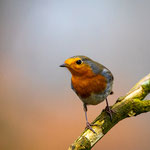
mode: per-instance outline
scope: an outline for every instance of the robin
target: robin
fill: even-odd
[[[60,67],[65,67],[70,71],[72,75],[71,82],[71,87],[75,93],[76,93],[83,103],[84,113],[85,111],[86,124],[86,128],[88,128],[95,133],[91,126],[93,125],[88,122],[87,113],[87,105],[96,105],[100,103],[105,100],[106,100],[106,107],[105,109],[109,115],[112,120],[112,111],[109,106],[108,103],[107,96],[113,93],[112,90],[113,80],[113,76],[109,69],[106,68],[106,67],[99,63],[85,56],[77,55],[79,56],[74,56],[65,60],[64,64],[60,65]]]

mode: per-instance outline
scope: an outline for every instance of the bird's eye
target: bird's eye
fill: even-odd
[[[78,60],[77,59],[76,64],[80,65],[82,62],[82,60]]]

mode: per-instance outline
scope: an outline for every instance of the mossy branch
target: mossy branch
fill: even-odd
[[[113,118],[111,122],[109,115],[103,110],[99,116],[94,120],[92,124],[96,124],[100,126],[94,126],[92,127],[96,133],[96,134],[91,131],[92,130],[87,129],[79,136],[69,148],[69,150],[90,150],[106,133],[114,126],[120,121],[126,118],[139,115],[139,114],[150,111],[150,100],[143,100],[150,92],[150,74],[149,74],[138,82],[124,97],[120,97],[112,107],[111,105],[111,109],[116,113],[113,113]]]

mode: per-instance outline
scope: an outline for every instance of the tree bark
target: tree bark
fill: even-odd
[[[150,92],[150,74],[149,74],[138,82],[126,95],[117,99],[116,103],[112,106],[111,107],[112,111],[114,112],[112,118],[113,118],[111,122],[109,115],[108,115],[104,109],[101,113],[92,123],[93,124],[100,125],[98,126],[92,126],[93,130],[97,133],[96,134],[91,131],[92,130],[87,129],[79,136],[69,148],[68,150],[90,150],[106,133],[114,126],[120,121],[124,119],[129,117],[136,116],[142,113],[149,112],[150,110],[150,100],[143,100]]]

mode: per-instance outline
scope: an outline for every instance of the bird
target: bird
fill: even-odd
[[[90,124],[88,120],[87,113],[87,105],[96,105],[106,100],[106,107],[105,109],[108,114],[109,114],[111,121],[112,119],[112,111],[108,103],[107,97],[113,93],[112,89],[113,83],[114,78],[110,70],[108,69],[103,65],[97,62],[86,56],[80,55],[76,55],[65,60],[64,64],[60,65],[60,67],[65,67],[70,71],[72,75],[71,80],[71,87],[76,94],[83,103],[83,109],[85,113],[86,124],[86,128],[90,129],[91,131],[95,133],[95,132],[92,128],[93,124]]]

